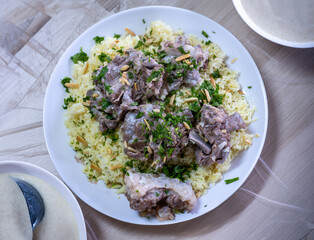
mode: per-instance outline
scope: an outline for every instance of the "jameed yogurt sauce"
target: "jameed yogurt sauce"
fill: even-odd
[[[66,200],[52,186],[38,178],[30,175],[17,173],[13,173],[11,174],[0,174],[0,239],[20,240],[18,239],[49,240],[63,239],[70,240],[79,239],[79,235],[78,228],[74,214]],[[36,227],[32,234],[32,230],[27,207],[26,202],[17,184],[8,176],[19,178],[29,183],[35,187],[41,195],[43,199],[45,207],[45,213],[43,219]],[[6,212],[6,218],[9,218],[9,221],[2,216],[2,212]]]
[[[250,17],[253,22],[265,31],[274,36],[288,41],[299,42],[310,42],[314,41],[314,0],[240,0],[243,7],[248,16]]]

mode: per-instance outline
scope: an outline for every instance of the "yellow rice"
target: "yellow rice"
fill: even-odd
[[[133,37],[127,33],[118,39],[112,37],[108,37],[103,41],[92,48],[87,62],[74,64],[72,76],[72,81],[79,84],[79,88],[75,89],[69,89],[70,95],[76,99],[76,103],[70,103],[66,112],[66,119],[65,124],[68,129],[69,143],[76,152],[76,158],[84,164],[84,172],[90,180],[95,181],[103,180],[109,188],[117,188],[119,193],[124,193],[124,185],[122,169],[130,158],[124,154],[121,134],[119,133],[120,139],[114,143],[110,138],[104,137],[99,130],[99,123],[94,119],[92,119],[88,109],[82,105],[83,99],[86,95],[87,90],[93,88],[92,76],[92,72],[102,64],[97,56],[103,52],[112,58],[119,53],[112,49],[114,47],[117,49],[124,46],[124,50],[134,47],[140,39],[138,35]],[[220,93],[225,95],[223,102],[222,107],[229,115],[235,112],[239,113],[247,124],[251,124],[255,108],[249,105],[244,96],[237,91],[241,88],[237,80],[237,72],[233,71],[227,67],[224,61],[225,54],[216,43],[212,43],[205,45],[202,40],[194,36],[189,36],[192,45],[200,44],[204,50],[209,52],[210,60],[209,65],[205,72],[201,73],[202,80],[200,85],[204,79],[210,80],[210,75],[214,70],[218,69],[222,77],[215,80],[218,85],[219,83]],[[192,170],[191,177],[187,179],[190,181],[195,192],[198,197],[202,195],[210,186],[220,180],[223,172],[227,171],[230,166],[231,161],[239,152],[248,148],[252,142],[253,135],[247,133],[243,130],[239,130],[231,133],[231,140],[232,148],[227,160],[222,164],[214,164],[209,169],[202,167],[198,167],[197,171]],[[146,33],[152,32],[151,38],[157,42],[163,40],[175,41],[176,37],[184,33],[181,31],[176,31],[160,21],[155,21],[146,31]],[[176,95],[176,105],[181,106],[188,105],[183,101],[188,97],[189,91],[188,87],[181,88],[182,96]],[[177,160],[181,163],[191,163],[196,159],[192,151],[185,154],[185,158]],[[86,146],[77,140],[77,135],[83,138],[87,141],[88,145]],[[151,45],[145,50],[153,51],[153,49],[158,50],[156,46]]]

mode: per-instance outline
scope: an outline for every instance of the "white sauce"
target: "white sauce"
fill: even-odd
[[[24,174],[17,173],[13,173],[8,175],[22,179],[35,187],[41,195],[43,199],[45,207],[45,213],[44,217],[38,226],[34,229],[33,240],[46,240],[65,239],[70,240],[75,239],[79,239],[78,227],[73,213],[69,205],[59,192],[47,183],[36,177]],[[18,200],[19,208],[27,209],[26,202],[21,203],[22,201],[20,200],[21,196],[11,195],[12,193],[7,187],[5,192],[7,192],[7,198],[11,199],[13,202]],[[14,223],[21,216],[14,213],[16,212],[11,212],[11,217]],[[2,188],[6,182],[0,180],[0,192],[3,193]],[[16,237],[6,238],[5,239],[21,239]],[[3,200],[7,200],[0,197],[0,206]],[[32,239],[31,237],[25,238],[25,233],[23,239]],[[7,206],[9,210],[11,211],[12,206]],[[27,220],[30,225],[29,214]],[[18,193],[15,186],[15,193]],[[1,236],[1,230],[0,234],[0,239],[3,239]],[[14,226],[12,227],[18,228],[18,226]],[[0,209],[1,212],[2,205]],[[2,220],[2,213],[1,218]],[[28,215],[28,209],[27,212]],[[1,229],[1,223],[0,228]]]
[[[245,11],[254,23],[270,34],[284,40],[296,42],[310,42],[314,41],[314,0],[240,0]]]
[[[21,240],[32,239],[32,230],[31,223],[27,206],[25,199],[19,187],[12,178],[5,174],[0,174],[0,239]]]

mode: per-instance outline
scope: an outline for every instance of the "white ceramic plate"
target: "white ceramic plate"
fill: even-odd
[[[258,34],[267,39],[278,44],[285,46],[297,48],[314,48],[314,41],[306,41],[302,42],[290,41],[275,35],[268,31],[250,17],[250,16],[244,7],[241,0],[233,0],[233,3],[238,13],[245,23],[253,30]],[[298,13],[302,12],[304,19],[308,19],[308,24],[312,24],[312,30],[313,28],[313,14],[311,10],[305,12],[303,11],[305,7],[300,5],[305,3],[304,1],[300,2],[286,1],[283,0],[282,3],[291,4],[286,6],[280,6],[283,8],[278,8],[278,2],[274,1],[274,6],[277,6],[276,10],[280,9],[284,9],[284,11],[287,11],[287,6],[290,6],[295,9],[289,9],[289,15],[285,16],[286,18],[291,16],[291,20],[292,19],[299,18],[303,16]],[[274,16],[267,16],[274,21],[277,21],[277,16],[273,15]],[[267,4],[267,0],[260,5]],[[292,16],[293,12],[296,16]],[[312,10],[314,10],[313,5],[312,6]],[[307,2],[310,4],[310,1]],[[312,14],[312,16],[309,15]]]
[[[119,220],[131,223],[147,225],[160,225],[176,223],[192,219],[204,214],[217,207],[227,199],[242,185],[253,169],[260,155],[265,140],[268,117],[267,99],[261,76],[253,60],[245,48],[231,33],[215,22],[206,17],[190,11],[178,8],[158,6],[154,7],[144,7],[131,9],[114,15],[104,19],[88,29],[69,46],[57,64],[49,82],[45,98],[44,111],[44,130],[47,147],[52,160],[58,172],[68,186],[86,203],[97,210],[109,216]],[[255,116],[259,120],[250,125],[249,132],[260,134],[259,138],[254,139],[252,146],[233,160],[230,170],[224,175],[224,179],[240,177],[239,181],[226,185],[224,181],[220,181],[214,188],[208,190],[207,194],[199,199],[197,204],[191,213],[178,214],[173,221],[160,222],[155,219],[147,219],[139,216],[137,212],[130,209],[128,200],[122,195],[117,195],[114,190],[107,189],[102,181],[97,184],[91,183],[82,172],[83,166],[75,161],[74,157],[75,153],[68,144],[67,130],[64,124],[64,111],[61,106],[65,97],[65,92],[60,80],[67,76],[71,76],[72,69],[71,56],[78,52],[81,46],[87,53],[94,44],[93,36],[111,36],[115,33],[123,33],[126,26],[131,29],[137,34],[142,34],[147,26],[154,20],[161,20],[176,29],[181,28],[185,33],[203,37],[201,33],[203,29],[210,34],[210,39],[220,45],[222,49],[230,57],[226,62],[231,68],[240,72],[239,80],[244,90],[246,90],[249,102],[258,107]],[[236,57],[240,59],[230,66],[230,60]],[[141,23],[144,18],[147,24]],[[253,86],[249,90],[248,86]]]
[[[15,161],[4,161],[0,163],[0,174],[5,173],[21,173],[30,175],[38,178],[44,181],[55,188],[64,198],[67,201],[73,212],[77,223],[79,234],[79,240],[87,240],[86,229],[84,219],[81,209],[76,199],[71,192],[65,185],[65,184],[53,175],[47,171],[37,166],[28,163]]]

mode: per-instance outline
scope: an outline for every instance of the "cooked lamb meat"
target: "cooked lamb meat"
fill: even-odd
[[[167,81],[164,80],[163,89],[161,93],[161,98],[163,98],[171,91],[179,89],[180,86],[184,84],[190,87],[194,86],[198,83],[200,79],[199,70],[202,68],[206,68],[208,63],[208,53],[203,51],[200,45],[194,47],[190,45],[190,42],[183,36],[179,36],[174,43],[168,41],[163,43],[160,52],[164,52],[167,56],[163,59],[166,71],[165,78]],[[185,61],[175,61],[176,58],[184,54],[190,54],[190,58]]]
[[[150,155],[147,154],[147,150],[148,142],[145,136],[146,128],[145,124],[144,119],[146,120],[150,119],[149,114],[153,109],[159,109],[159,106],[150,104],[142,105],[137,107],[133,110],[128,112],[125,117],[124,121],[122,125],[121,130],[123,134],[123,141],[126,142],[127,147],[124,148],[125,154],[134,159],[145,161],[149,159]]]
[[[227,132],[237,131],[235,130],[237,130],[246,128],[247,126],[238,112],[235,112],[234,114],[230,116],[225,119],[224,126]]]
[[[196,203],[196,197],[190,183],[188,182],[182,182],[178,179],[172,179],[167,177],[163,174],[159,176],[145,173],[137,173],[133,170],[129,170],[124,179],[126,185],[125,194],[130,203],[130,207],[134,210],[141,212],[148,212],[156,215],[157,219],[162,220],[174,219],[173,210],[182,211],[191,211]]]
[[[100,67],[94,76],[95,90],[88,90],[87,94],[90,98],[90,110],[96,117],[100,124],[100,130],[104,131],[108,128],[113,129],[117,127],[128,111],[135,108],[131,105],[137,102],[137,103],[152,97],[159,95],[163,82],[163,74],[162,65],[158,64],[155,60],[149,57],[145,57],[141,51],[137,51],[133,49],[128,49],[123,56],[118,55],[106,66]]]
[[[207,104],[204,104],[201,110],[201,120],[199,124],[199,130],[202,135],[207,139],[209,143],[207,143],[200,137],[196,131],[192,131],[189,136],[190,140],[196,144],[197,148],[195,153],[198,164],[205,166],[209,166],[215,162],[222,163],[225,161],[229,154],[231,146],[230,143],[230,132],[233,131],[238,130],[242,128],[246,128],[246,125],[241,117],[238,113],[228,116],[223,109],[220,109]]]
[[[174,158],[179,155],[183,148],[187,146],[189,142],[188,135],[189,134],[188,129],[184,126],[183,122],[193,122],[193,116],[191,111],[186,108],[183,111],[176,114],[167,114],[161,110],[159,105],[145,104],[147,105],[141,105],[127,113],[122,127],[123,139],[126,143],[125,154],[135,159],[143,161],[152,160],[156,169],[160,168],[167,160]],[[153,109],[156,111],[158,108],[158,113],[154,112]],[[149,130],[146,124],[149,123]]]

